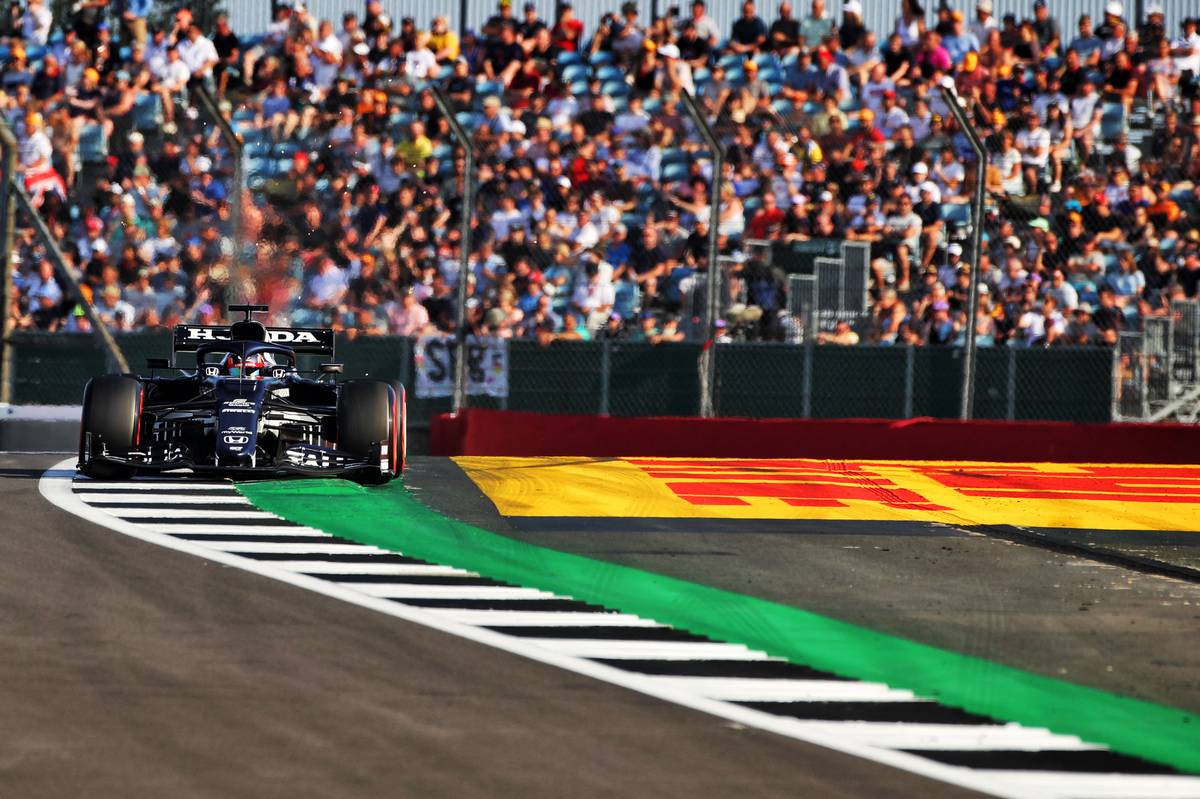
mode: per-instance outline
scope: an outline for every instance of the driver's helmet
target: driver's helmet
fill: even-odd
[[[269,376],[271,367],[275,366],[275,360],[270,353],[255,353],[242,358],[238,353],[228,353],[223,363],[225,375],[250,379],[262,379]]]

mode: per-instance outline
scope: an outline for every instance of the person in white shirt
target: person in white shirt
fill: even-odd
[[[25,129],[26,135],[20,146],[20,154],[22,166],[31,171],[44,166],[49,162],[53,154],[53,146],[51,141],[44,131],[42,115],[36,111],[27,115]]]
[[[990,31],[1000,27],[993,14],[993,7],[992,0],[980,0],[976,4],[976,18],[971,23],[970,28],[977,41],[985,42]]]
[[[1061,313],[1057,309],[1057,303],[1053,295],[1047,295],[1042,302],[1042,308],[1031,310],[1022,315],[1018,323],[1018,328],[1024,335],[1024,342],[1027,347],[1038,345],[1046,346],[1053,344],[1065,329],[1065,321]]]
[[[1021,169],[1021,154],[1015,145],[1012,131],[1005,129],[1002,135],[1002,144],[1000,152],[994,157],[994,164],[1000,175],[1001,187],[1005,194],[1020,196],[1025,194],[1025,184]]]
[[[1026,127],[1019,132],[1016,139],[1016,144],[1021,153],[1027,193],[1032,194],[1039,191],[1040,182],[1047,177],[1051,140],[1049,131],[1042,126],[1036,111],[1030,110],[1026,116]]]
[[[341,66],[343,54],[342,44],[333,31],[332,25],[326,20],[322,20],[319,25],[317,41],[313,45],[312,56],[313,78],[314,82],[319,89],[326,91],[331,87]]]
[[[500,207],[493,212],[490,218],[490,222],[496,241],[502,241],[507,238],[514,227],[528,227],[524,214],[517,208],[515,198],[511,195],[503,195],[500,200]]]
[[[599,227],[592,222],[590,212],[585,209],[580,209],[577,218],[577,222],[569,237],[571,243],[576,251],[590,250],[599,243],[600,236]]]
[[[1101,97],[1090,79],[1085,78],[1081,83],[1078,96],[1070,100],[1070,118],[1073,135],[1080,150],[1081,162],[1085,163],[1093,148],[1096,135],[1099,129],[1102,112]]]
[[[1183,34],[1171,43],[1171,53],[1176,57],[1176,64],[1180,73],[1180,85],[1183,96],[1190,99],[1196,95],[1197,87],[1200,82],[1200,26],[1200,20],[1192,16],[1182,21]]]
[[[721,32],[716,22],[706,12],[706,5],[704,0],[695,0],[691,5],[691,17],[690,21],[694,24],[698,38],[708,42],[711,47],[715,47],[721,37]],[[680,22],[680,31],[683,27],[683,22]]]
[[[157,82],[157,91],[161,98],[166,123],[173,125],[173,119],[175,104],[174,95],[184,90],[191,77],[191,73],[187,65],[182,61],[178,48],[174,45],[169,45],[166,51],[166,57],[154,71]]]
[[[219,61],[219,56],[212,41],[203,35],[199,26],[193,25],[188,28],[187,36],[179,45],[179,51],[182,61],[186,64],[193,79],[202,80],[208,79],[211,75],[212,69]]]
[[[21,25],[22,35],[27,45],[36,45],[45,46],[48,40],[53,21],[53,16],[51,12],[46,6],[45,0],[29,0],[28,6],[21,18]]]
[[[412,78],[421,80],[437,75],[438,66],[436,56],[429,48],[430,33],[422,31],[416,35],[415,48],[409,51],[405,57],[406,72]]]

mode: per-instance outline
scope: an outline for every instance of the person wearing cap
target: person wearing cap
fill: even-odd
[[[999,30],[1000,26],[993,13],[993,5],[992,0],[978,0],[975,5],[975,16],[970,25],[971,31],[980,43],[986,42],[991,30]]]
[[[1110,0],[1105,4],[1103,20],[1096,30],[1096,36],[1106,43],[1118,40],[1123,40],[1128,29],[1127,25],[1123,17],[1124,7],[1119,0]]]
[[[1159,43],[1165,41],[1169,42],[1166,30],[1164,9],[1159,1],[1153,0],[1146,5],[1144,12],[1145,20],[1137,27],[1137,32],[1139,48],[1139,63],[1154,57],[1159,51]]]

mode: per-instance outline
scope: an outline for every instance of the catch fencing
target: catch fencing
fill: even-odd
[[[962,364],[962,349],[735,342],[716,344],[715,410],[718,416],[762,418],[957,418]],[[509,345],[508,397],[470,396],[468,406],[552,413],[603,414],[622,416],[691,416],[699,413],[701,344],[690,342],[656,344],[621,340],[581,342],[557,341],[545,346],[533,341],[511,340]],[[1029,349],[980,348],[976,381],[976,419],[1106,422],[1113,406],[1112,351],[1106,348]],[[23,404],[78,404],[87,379],[107,371],[103,350],[88,336],[19,333],[14,335],[14,401]],[[399,379],[410,387],[409,406],[414,452],[422,451],[430,416],[450,411],[450,398],[415,397],[414,339],[396,337],[341,336],[336,351],[347,375]],[[169,334],[158,331],[118,336],[120,344],[134,369],[170,351]]]

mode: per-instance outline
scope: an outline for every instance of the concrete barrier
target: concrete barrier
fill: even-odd
[[[74,452],[78,448],[81,407],[77,406],[27,405],[0,405],[0,451],[13,452]]]
[[[431,429],[431,455],[723,457],[932,460],[1083,463],[1196,463],[1200,458],[1200,426],[942,420],[925,418],[896,421],[869,419],[820,420],[652,417],[631,418],[544,414],[471,409],[456,417],[444,415],[433,418]]]

